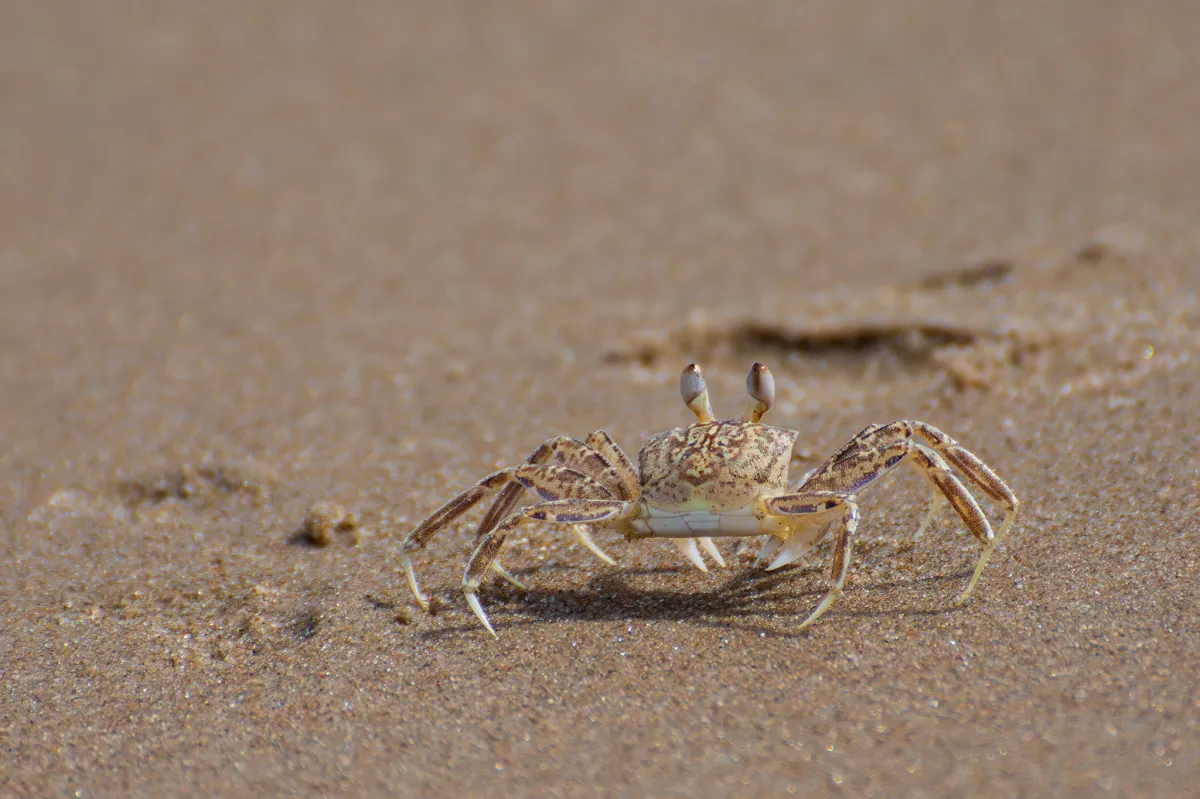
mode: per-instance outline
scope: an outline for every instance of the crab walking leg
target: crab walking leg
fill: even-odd
[[[707,572],[708,568],[700,553],[701,548],[709,555],[717,565],[723,568],[727,567],[725,560],[711,538],[707,537],[700,538],[676,538],[672,539],[680,551],[686,558],[690,562],[702,572]]]
[[[726,568],[727,565],[723,557],[710,536],[698,539],[700,546],[714,561],[720,568]]]
[[[586,444],[603,456],[605,460],[615,468],[620,475],[626,489],[624,498],[631,499],[636,499],[640,496],[639,477],[636,469],[627,455],[609,434],[602,430],[591,433],[586,440]],[[613,492],[617,497],[622,495]]]
[[[769,535],[763,544],[752,566],[756,568],[771,561],[784,543],[784,539],[773,535]]]
[[[702,572],[707,572],[708,568],[701,555],[695,538],[674,538],[673,541],[679,550],[687,559],[691,563]]]
[[[627,458],[607,433],[598,431],[590,434],[586,443],[563,436],[552,437],[539,446],[527,459],[528,464],[541,464],[550,462],[573,469],[595,479],[610,490],[611,495],[620,499],[633,499],[637,493],[630,493],[628,469],[633,469]],[[504,487],[481,521],[475,537],[476,543],[512,512],[525,490],[525,486],[515,481]],[[613,462],[609,453],[594,446],[593,442],[612,449],[624,463]],[[593,544],[587,545],[589,549],[608,562],[616,563]],[[636,492],[636,475],[633,475],[633,485]],[[508,574],[498,569],[502,575]]]
[[[524,508],[506,519],[479,542],[464,572],[462,587],[469,606],[483,625],[496,637],[496,632],[490,623],[477,597],[478,588],[498,555],[508,535],[521,525],[529,521],[575,524],[596,524],[615,520],[637,512],[637,505],[626,501],[610,499],[562,499],[535,504]]]
[[[824,492],[837,492],[857,495],[904,460],[912,448],[910,424],[902,421],[883,426],[872,424],[863,429],[818,468],[809,473],[793,493]]]
[[[915,433],[930,443],[931,447],[957,468],[988,497],[1005,508],[1005,516],[994,536],[988,544],[967,588],[955,601],[960,604],[966,601],[974,588],[989,558],[1014,523],[1020,502],[1006,483],[975,455],[961,446],[952,438],[931,425],[914,420],[911,425]]]
[[[572,530],[582,545],[598,557],[610,565],[617,565],[617,562],[600,548],[592,539],[586,525],[582,524],[572,525]],[[494,569],[498,560],[493,565]]]
[[[521,582],[513,575],[497,560],[492,563],[492,569],[503,579],[521,590],[528,590],[527,586]]]
[[[949,503],[984,548],[971,579],[964,591],[955,599],[955,604],[962,604],[969,598],[1000,539],[994,535],[989,522],[974,498],[958,479],[938,453],[920,444],[915,444],[911,458],[913,463],[927,480]],[[1001,527],[1001,534],[1007,531],[1015,507]]]
[[[946,505],[946,498],[939,492],[931,502],[919,525],[917,530],[913,537],[913,541],[919,541],[927,530],[929,526]]]
[[[612,494],[606,487],[584,474],[565,467],[534,464],[524,464],[495,472],[481,480],[474,486],[442,505],[407,536],[401,547],[401,561],[409,585],[418,603],[428,610],[428,599],[419,588],[411,560],[411,553],[422,550],[432,537],[484,498],[495,494],[514,482],[534,492],[544,500],[590,497],[600,499],[611,499]]]
[[[938,494],[917,531],[921,535],[940,508],[940,498],[945,497],[984,548],[968,586],[954,601],[960,605],[969,598],[994,550],[1014,522],[1019,502],[1007,485],[973,454],[963,448],[947,435],[926,423],[901,420],[887,425],[870,425],[857,435],[807,479],[797,491],[830,490],[859,494],[880,477],[907,460]],[[976,501],[951,470],[947,461],[959,468],[968,480],[1005,509],[1005,517],[997,533],[993,534],[990,524]],[[933,445],[927,446],[915,440],[915,435]]]
[[[931,447],[962,472],[969,480],[994,501],[1006,507],[1009,513],[1015,514],[1019,502],[1007,484],[974,454],[964,448],[946,434],[929,424],[917,421],[908,422],[916,434],[927,441]]]
[[[853,495],[829,492],[791,494],[769,499],[764,503],[768,512],[774,515],[792,517],[815,517],[812,521],[822,521],[821,517],[840,516],[841,523],[837,533],[830,580],[831,586],[829,591],[797,630],[802,630],[813,623],[826,612],[841,593],[850,564],[852,539],[856,531],[859,518],[859,512],[856,499]]]

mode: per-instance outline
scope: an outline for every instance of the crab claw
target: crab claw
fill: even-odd
[[[764,543],[760,551],[752,565],[756,567],[762,566],[770,561],[783,544],[783,540],[775,535],[770,535]]]

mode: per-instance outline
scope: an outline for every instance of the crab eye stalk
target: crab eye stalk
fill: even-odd
[[[775,385],[772,373],[764,364],[756,362],[748,373],[746,383],[747,391],[754,402],[745,420],[751,422],[758,422],[771,406],[775,396]]]
[[[699,422],[704,423],[715,421],[711,406],[706,385],[700,367],[694,363],[689,365],[684,369],[680,379],[680,390],[682,398],[689,409],[696,415]]]

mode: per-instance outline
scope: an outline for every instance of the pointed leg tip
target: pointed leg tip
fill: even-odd
[[[827,594],[809,616],[797,629],[797,632],[808,627],[819,619],[832,605],[842,592],[840,589],[835,589]]]
[[[614,566],[618,565],[616,560],[603,551],[591,538],[585,525],[573,525],[573,531],[582,544],[590,551],[604,562]]]
[[[801,557],[800,553],[793,552],[785,550],[778,553],[764,569],[769,572],[790,565],[795,562]]]
[[[467,590],[464,592],[469,606],[477,618],[483,625],[494,637],[498,639],[498,635],[492,626],[478,599],[477,595],[473,591]]]
[[[944,497],[939,494],[932,500],[915,533],[912,539],[915,542],[920,541],[942,509],[946,501]]]
[[[672,539],[680,551],[696,568],[703,572],[707,572],[708,568],[700,554],[696,539],[690,538],[676,538]]]
[[[974,596],[974,586],[973,584],[967,588],[954,598],[952,604],[957,607],[961,607],[970,603]]]
[[[719,550],[711,538],[706,537],[700,540],[701,545],[717,565],[721,568],[727,568],[727,564]]]
[[[998,539],[993,539],[985,549],[966,588],[956,597],[953,604],[956,606],[961,606],[966,604],[972,596],[974,591],[979,583],[986,566],[997,547]]]
[[[410,559],[407,555],[402,553],[401,558],[403,567],[409,587],[415,599],[425,612],[429,612],[430,608],[430,603],[428,598],[421,590],[417,582],[414,570]]]
[[[802,622],[797,629],[797,632],[805,630],[814,624],[822,613],[820,610],[812,612],[809,617]]]
[[[529,590],[526,585],[513,576],[499,561],[494,561],[492,566],[499,576],[516,587],[522,590]]]

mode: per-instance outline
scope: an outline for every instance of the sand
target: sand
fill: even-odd
[[[905,3],[49,3],[0,7],[0,672],[0,792],[14,796],[1194,796],[1200,776],[1197,441],[1200,430],[1200,175],[1195,4],[913,2]],[[495,641],[473,619],[457,591],[476,511],[415,559],[437,613],[420,611],[399,572],[398,542],[422,517],[498,464],[514,464],[548,436],[608,429],[631,454],[644,436],[687,422],[675,382],[689,360],[703,362],[719,415],[740,413],[745,369],[759,359],[775,370],[780,396],[767,421],[800,431],[793,472],[809,470],[867,423],[919,418],[947,431],[989,463],[1021,497],[1021,515],[967,607],[951,606],[979,551],[948,512],[914,545],[928,490],[905,470],[866,493],[847,593],[815,627],[795,630],[826,589],[831,545],[774,574],[750,569],[753,552],[722,541],[729,568],[697,572],[667,543],[596,535],[620,566],[604,565],[562,528],[533,529],[509,542],[503,560],[530,588],[487,582],[481,594],[501,637]],[[334,502],[356,519],[319,507],[319,548],[303,529],[307,509]]]

